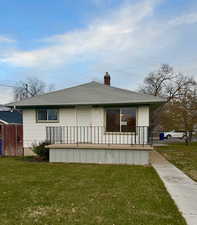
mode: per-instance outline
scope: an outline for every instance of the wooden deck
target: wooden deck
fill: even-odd
[[[129,145],[107,144],[53,144],[46,146],[51,149],[101,149],[122,150],[144,150],[149,151],[153,150],[153,147],[149,145]]]

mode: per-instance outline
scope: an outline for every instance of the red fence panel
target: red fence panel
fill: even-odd
[[[17,125],[13,124],[15,125],[3,125],[2,128],[2,133],[3,151],[3,155],[10,156],[22,156],[23,154],[23,130],[22,125]]]

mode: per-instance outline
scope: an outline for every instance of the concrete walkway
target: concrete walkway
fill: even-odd
[[[197,225],[197,182],[194,181],[186,175],[180,170],[170,163],[162,156],[157,152],[153,151],[151,157],[151,161],[152,165],[159,175],[167,189],[172,198],[175,202],[179,210],[182,214],[186,221],[188,225]]]

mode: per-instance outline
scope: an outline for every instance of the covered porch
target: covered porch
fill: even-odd
[[[52,144],[47,146],[50,150],[50,162],[80,163],[114,164],[144,165],[149,164],[150,155],[150,151],[153,149],[151,145],[151,139],[149,135],[149,127],[136,127],[136,130],[132,132],[117,133],[113,133],[105,132],[104,127],[83,127],[85,126],[77,127],[79,126],[71,127],[62,126],[60,127],[46,127],[47,141]]]
[[[105,126],[47,126],[46,129],[46,139],[49,143],[54,144],[61,144],[68,145],[77,146],[77,148],[85,146],[97,147],[110,148],[121,149],[136,148],[136,146],[140,147],[145,146],[147,147],[152,145],[152,138],[150,130],[148,126],[136,126],[133,130],[129,131],[119,132],[107,132]]]

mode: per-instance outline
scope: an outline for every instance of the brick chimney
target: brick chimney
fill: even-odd
[[[109,73],[107,71],[104,77],[104,85],[106,85],[110,86],[110,78],[111,80]]]

